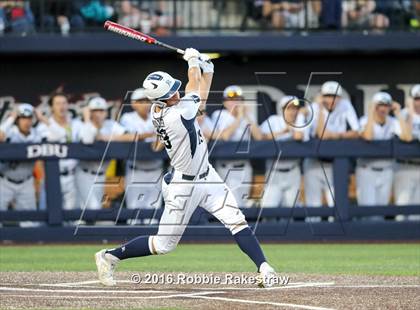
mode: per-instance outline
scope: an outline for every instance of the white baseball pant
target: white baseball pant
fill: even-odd
[[[133,209],[139,208],[148,209],[152,209],[159,208],[162,200],[161,193],[161,184],[162,168],[149,171],[143,170],[133,170],[127,171],[125,178],[125,201],[128,209]]]
[[[160,221],[157,235],[149,237],[149,246],[153,254],[165,254],[173,250],[178,244],[193,213],[199,204],[202,207],[214,216],[230,230],[233,235],[237,233],[248,226],[244,216],[238,207],[234,197],[232,193],[210,164],[207,177],[193,181],[187,181],[182,178],[182,173],[175,171],[169,184],[166,183],[165,178],[162,182],[162,191],[165,203],[165,208]]]
[[[77,168],[76,173],[76,183],[78,190],[81,204],[82,208],[97,210],[102,208],[102,204],[104,191],[105,177],[105,173],[96,175],[96,172],[88,171],[84,171],[80,168]]]
[[[266,182],[265,189],[262,200],[261,205],[263,208],[276,207],[282,206],[283,207],[293,207],[295,203],[297,195],[299,191],[301,178],[301,173],[299,165],[296,165],[288,171],[284,171],[288,169],[281,168],[275,169],[274,168],[271,172],[267,171],[266,176]]]
[[[216,166],[217,171],[220,176],[226,183],[229,188],[232,192],[239,206],[244,207],[249,207],[251,202],[249,199],[250,189],[252,181],[253,174],[252,167],[249,161],[238,160],[231,160],[227,161],[217,161]]]
[[[329,207],[334,207],[334,201],[333,197],[334,191],[333,168],[332,163],[326,162],[322,162],[322,164],[319,160],[311,159],[305,159],[303,167],[304,169],[304,183],[305,199],[306,205],[316,207],[322,206],[322,198],[324,193]]]
[[[394,189],[395,203],[397,206],[410,205],[420,205],[420,164],[413,164],[401,163],[398,164],[394,179]],[[403,220],[406,218],[409,220],[420,220],[420,215],[408,215],[407,217],[399,215],[395,218],[398,220]]]
[[[393,181],[393,175],[394,173],[392,167],[387,167],[382,170],[377,169],[367,166],[363,167],[358,165],[356,169],[357,197],[358,204],[363,206],[386,205],[388,204],[390,200]]]
[[[72,173],[68,175],[61,175],[60,177],[60,181],[61,189],[63,200],[63,209],[66,210],[71,210],[76,208],[77,206],[76,200],[77,198],[76,188],[75,177],[74,173]]]

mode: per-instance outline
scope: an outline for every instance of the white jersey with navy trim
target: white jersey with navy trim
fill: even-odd
[[[208,152],[207,145],[196,118],[201,99],[197,93],[191,92],[182,97],[179,103],[173,106],[166,107],[157,112],[155,103],[152,107],[153,122],[160,140],[164,145],[171,162],[171,166],[176,170],[188,175],[198,175],[208,170]]]
[[[401,128],[398,120],[391,116],[387,116],[385,123],[381,125],[375,122],[373,126],[373,140],[388,140],[392,138],[401,134]],[[367,166],[377,168],[386,168],[390,167],[393,163],[395,159],[371,159],[361,158],[357,160],[359,165],[363,166]],[[360,119],[360,130],[361,132],[365,130],[368,120],[368,116],[362,116]]]
[[[33,173],[34,161],[4,161],[1,170],[1,174],[13,180],[20,181],[24,180],[30,177]],[[23,135],[15,124],[5,133],[6,137],[6,142],[11,143],[40,143],[43,138],[42,133],[36,128],[32,128],[29,135]]]
[[[145,134],[150,133],[154,133],[155,130],[153,124],[151,116],[149,114],[147,119],[144,119],[135,111],[132,112],[124,113],[120,120],[121,125],[130,133]],[[149,160],[147,161],[144,160],[140,161],[136,161],[135,165],[137,169],[157,169],[163,166],[163,160]],[[153,137],[149,137],[144,140],[146,142],[152,142],[156,139]],[[128,162],[129,166],[134,167],[134,162],[131,158],[126,162]]]
[[[123,135],[127,130],[114,120],[106,119],[100,129],[96,128],[91,122],[83,122],[79,133],[79,137],[80,141],[84,143],[89,144],[94,142],[97,134],[100,134],[106,136],[114,136]],[[89,172],[95,172],[104,173],[108,166],[110,160],[105,160],[104,162],[98,161],[86,161],[82,160],[79,164],[82,169],[89,170]]]

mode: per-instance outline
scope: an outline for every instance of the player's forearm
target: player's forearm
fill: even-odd
[[[164,149],[164,144],[162,143],[157,139],[155,141],[151,143],[151,147],[152,151],[157,152],[158,152]]]
[[[254,140],[262,140],[263,138],[262,132],[260,130],[258,126],[254,123],[250,123],[250,125],[251,135]]]
[[[412,141],[413,137],[412,136],[411,126],[408,125],[410,125],[408,121],[407,124],[402,116],[403,115],[398,115],[397,118],[401,129],[401,133],[399,137],[402,141],[408,142]]]
[[[373,127],[374,123],[373,118],[369,117],[367,124],[366,123],[366,128],[362,131],[361,136],[363,139],[368,140],[373,140]]]
[[[351,130],[349,131],[347,131],[341,134],[341,138],[346,139],[355,139],[359,138],[359,133],[357,131]]]
[[[240,123],[240,120],[238,119],[236,119],[233,124],[228,127],[222,131],[220,136],[222,140],[226,141],[230,139],[230,138],[238,127]]]
[[[212,82],[213,77],[213,73],[203,73],[201,78],[200,85],[200,95],[201,99],[200,108],[201,111],[205,110],[206,105],[210,90]]]
[[[186,86],[185,92],[187,93],[192,92],[200,92],[200,88],[201,72],[200,68],[198,66],[196,67],[190,67],[188,70],[188,82]]]

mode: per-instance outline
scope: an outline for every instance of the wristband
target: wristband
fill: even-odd
[[[188,60],[188,64],[189,68],[199,67],[199,63],[200,63],[199,59],[197,57],[193,57]]]
[[[16,120],[12,117],[8,117],[0,127],[0,130],[5,133],[12,127],[15,121]]]

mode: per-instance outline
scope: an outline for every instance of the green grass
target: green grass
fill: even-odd
[[[420,276],[420,244],[264,244],[263,248],[270,262],[279,271],[287,273],[330,274],[396,275],[405,275]],[[179,246],[174,252],[164,256],[154,256],[128,260],[121,263],[117,269],[123,271],[146,271],[211,272],[228,272],[255,271],[254,264],[233,244],[187,244]],[[104,246],[98,245],[41,245],[37,246],[0,246],[0,271],[94,271],[95,267],[93,259],[93,254]]]

